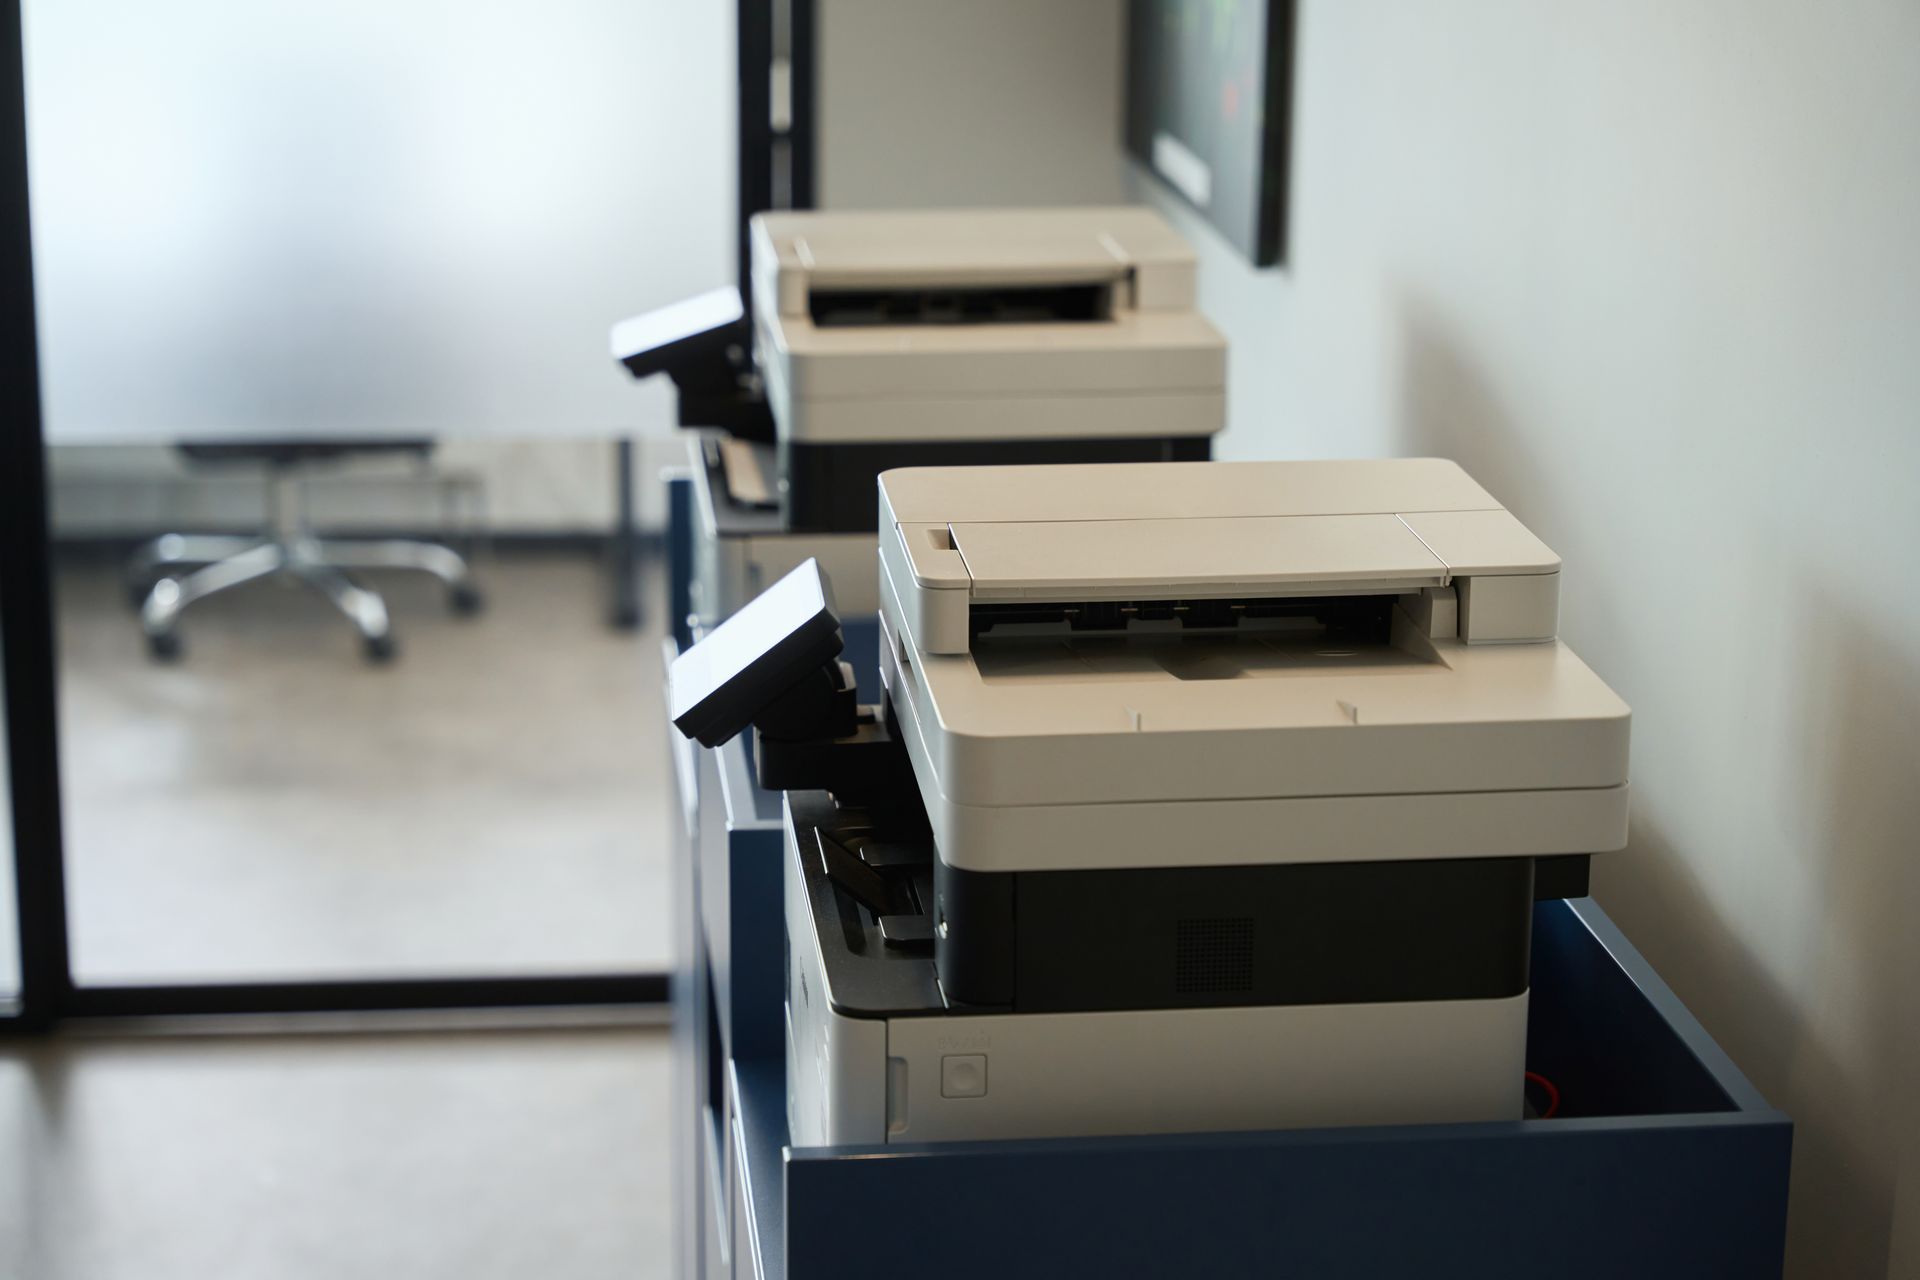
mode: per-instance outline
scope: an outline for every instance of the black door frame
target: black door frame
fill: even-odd
[[[663,1003],[671,996],[667,973],[635,973],[134,985],[76,985],[72,975],[62,836],[50,534],[34,302],[26,143],[21,0],[0,0],[0,276],[0,682],[4,710],[20,973],[18,998],[0,1005],[0,1031],[39,1031],[69,1019],[220,1014],[291,1014]],[[812,204],[814,157],[814,0],[737,0],[741,247],[748,217],[777,203],[805,207]],[[777,28],[785,36],[793,96],[790,130],[777,135],[770,115]],[[747,285],[744,255],[739,283]]]

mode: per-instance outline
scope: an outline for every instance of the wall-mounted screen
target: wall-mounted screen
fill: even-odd
[[[1199,210],[1256,266],[1272,265],[1284,259],[1293,0],[1130,0],[1127,148],[1154,175]]]

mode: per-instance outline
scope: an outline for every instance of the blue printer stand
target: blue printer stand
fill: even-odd
[[[1023,1276],[1550,1277],[1567,1280],[1779,1276],[1783,1255],[1792,1123],[1765,1102],[1591,899],[1540,903],[1534,921],[1528,1066],[1558,1084],[1564,1107],[1556,1119],[1474,1124],[833,1148],[789,1148],[786,1114],[780,798],[756,787],[745,741],[706,751],[675,737],[680,806],[675,819],[678,943],[675,986],[678,1275],[707,1278],[942,1277]],[[872,665],[873,624],[848,623],[849,657],[866,681]]]

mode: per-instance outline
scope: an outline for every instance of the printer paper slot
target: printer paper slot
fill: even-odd
[[[1326,637],[1359,644],[1385,644],[1391,642],[1396,595],[1343,595],[1062,602],[1028,601],[975,602],[968,607],[971,636],[1030,636],[1047,633],[1177,633],[1200,630],[1286,633],[1295,636]]]
[[[813,322],[819,327],[1044,324],[1108,321],[1114,316],[1115,286],[1112,282],[1095,283],[988,287],[900,287],[881,289],[816,289],[809,294],[808,305]]]
[[[1433,649],[1396,610],[1393,596],[1339,596],[1333,597],[1230,600],[1111,602],[1051,606],[999,604],[975,606],[972,655],[984,683],[1175,680],[1196,681],[1312,675],[1361,670],[1373,674],[1430,669],[1439,659]]]

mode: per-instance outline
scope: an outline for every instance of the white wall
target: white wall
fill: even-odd
[[[1633,847],[1596,870],[1598,896],[1760,1088],[1797,1120],[1790,1254],[1795,1277],[1920,1276],[1920,550],[1920,4],[1891,0],[1692,0],[1455,0],[1447,6],[1372,0],[1302,0],[1289,266],[1255,273],[1192,216],[1179,219],[1204,249],[1202,303],[1232,340],[1228,457],[1447,454],[1469,468],[1565,557],[1563,634],[1635,707]]]
[[[1110,203],[1124,199],[1124,166],[1116,147],[1123,77],[1120,3],[1109,0],[818,0],[818,197],[822,208],[878,208]]]

